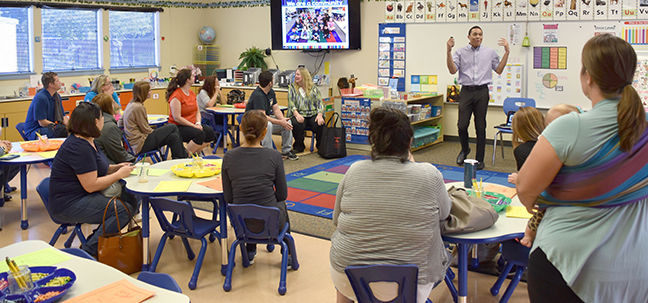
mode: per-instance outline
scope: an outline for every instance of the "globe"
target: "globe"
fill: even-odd
[[[210,44],[214,41],[216,36],[215,31],[213,28],[205,26],[204,26],[200,29],[199,34],[199,38],[202,42],[206,44]]]

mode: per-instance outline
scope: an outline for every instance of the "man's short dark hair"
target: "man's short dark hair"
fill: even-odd
[[[273,76],[271,72],[266,70],[266,71],[261,72],[261,73],[259,76],[259,85],[263,88],[267,87],[272,80],[273,80]]]
[[[55,83],[55,76],[57,76],[57,73],[53,72],[50,71],[43,74],[41,78],[41,81],[43,85],[44,89],[47,89],[51,83]]]
[[[480,29],[483,33],[483,29],[482,31],[481,27],[477,26],[474,26],[470,28],[469,31],[468,35],[470,36],[473,29]]]
[[[97,126],[95,120],[102,118],[102,112],[98,105],[90,102],[80,102],[78,106],[72,112],[67,127],[68,132],[71,134],[76,134],[85,137],[97,138],[101,136],[101,132]]]

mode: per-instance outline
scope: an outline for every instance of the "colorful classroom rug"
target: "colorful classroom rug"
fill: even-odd
[[[292,173],[287,175],[288,193],[287,206],[289,210],[321,217],[331,219],[334,208],[337,188],[339,183],[351,164],[360,160],[371,159],[367,156],[353,155]],[[463,181],[464,167],[440,165],[433,164],[442,174],[446,183],[451,182]],[[508,173],[481,170],[477,172],[477,179],[486,182],[508,186]]]

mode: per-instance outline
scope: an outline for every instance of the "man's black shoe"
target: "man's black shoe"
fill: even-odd
[[[469,148],[467,152],[465,152],[462,150],[457,157],[457,165],[458,165],[462,166],[464,163],[464,161],[471,150]]]
[[[7,194],[3,194],[5,195],[3,197],[5,202],[7,202],[11,200],[12,198],[12,196]]]
[[[475,166],[476,170],[482,170],[486,167],[485,166],[484,162],[478,162]]]
[[[16,191],[17,187],[13,187],[5,186],[5,190],[4,188],[5,193],[10,193],[14,191]]]

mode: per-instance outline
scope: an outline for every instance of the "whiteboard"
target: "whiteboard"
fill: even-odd
[[[524,65],[524,70],[526,74],[521,95],[535,99],[537,108],[549,108],[559,103],[578,104],[585,109],[591,108],[590,102],[582,93],[580,83],[581,56],[582,48],[588,39],[594,36],[594,33],[606,30],[616,32],[620,26],[620,21],[546,21],[544,22],[528,22],[528,34],[530,39],[531,47],[525,47],[511,44],[509,58],[507,63]],[[408,23],[406,41],[406,68],[408,72],[406,81],[406,88],[409,92],[410,84],[409,75],[424,74],[438,75],[438,81],[439,93],[445,93],[445,87],[454,83],[456,75],[450,75],[447,68],[446,57],[447,40],[453,35],[455,42],[454,52],[458,48],[468,45],[468,30],[474,25],[470,23]],[[546,47],[567,47],[567,69],[535,69],[533,62],[533,46]],[[501,57],[504,52],[504,48],[497,45],[497,40],[501,37],[507,37],[508,24],[520,24],[524,27],[524,23],[506,22],[490,22],[478,24],[483,30],[484,36],[482,45],[493,48]],[[558,44],[543,44],[543,24],[558,24]],[[543,79],[552,79],[552,81],[543,81]],[[499,105],[494,102],[490,105]]]

